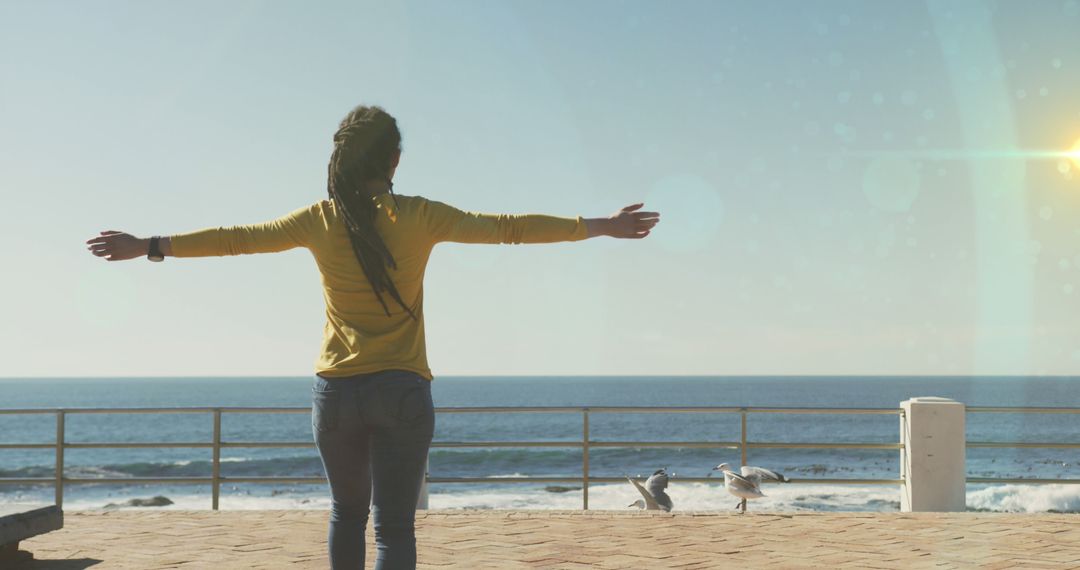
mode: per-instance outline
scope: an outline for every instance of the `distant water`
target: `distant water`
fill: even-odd
[[[1080,406],[1080,378],[631,377],[442,377],[432,385],[436,406],[650,406],[897,407],[900,401],[917,396],[944,396],[975,406]],[[0,379],[0,408],[108,407],[309,406],[311,377],[300,378]],[[718,486],[677,482],[678,476],[701,477],[719,462],[739,463],[738,450],[595,448],[590,451],[591,476],[645,475],[662,466],[677,474],[671,492],[678,509],[727,510],[736,502]],[[581,451],[575,448],[503,449],[432,449],[429,474],[434,477],[581,476]],[[899,429],[897,416],[751,414],[748,439],[759,442],[897,442]],[[590,416],[590,439],[604,441],[738,441],[738,414],[594,414]],[[210,476],[209,449],[78,449],[65,452],[68,477]],[[437,416],[436,441],[581,441],[581,414],[455,414]],[[66,420],[68,442],[211,441],[211,415],[134,415],[70,415]],[[898,478],[897,450],[750,450],[749,463],[777,469],[797,478]],[[542,484],[432,484],[431,508],[581,508],[580,489],[556,490]],[[900,503],[895,486],[790,485],[769,487],[757,508],[771,510],[897,510]],[[970,477],[1080,478],[1080,449],[974,449],[967,452]],[[968,441],[1080,442],[1080,416],[1017,414],[968,414]],[[1080,512],[1080,485],[1005,485],[993,487],[969,485],[969,509]],[[83,484],[66,487],[65,508],[98,508],[134,497],[169,496],[178,508],[209,508],[209,486]],[[313,449],[223,449],[223,476],[322,476],[322,467]],[[222,489],[222,508],[320,508],[328,505],[325,485],[227,485]],[[223,441],[312,441],[309,415],[224,415]],[[50,450],[0,450],[0,477],[52,477],[54,453]],[[0,416],[0,441],[7,443],[51,442],[55,433],[54,416]],[[629,485],[590,485],[590,508],[621,509],[638,497]],[[0,503],[51,499],[52,487],[0,485]]]

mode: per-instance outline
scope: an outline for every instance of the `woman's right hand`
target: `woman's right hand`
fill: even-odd
[[[133,259],[147,255],[149,239],[141,239],[127,233],[114,230],[101,231],[97,236],[86,241],[87,247],[93,255],[104,258],[110,261],[116,261]]]
[[[590,235],[608,235],[615,238],[626,239],[640,239],[648,236],[651,230],[659,221],[660,214],[656,212],[646,212],[638,211],[644,206],[643,202],[624,207],[606,219],[594,220],[601,224],[593,224],[589,231]]]

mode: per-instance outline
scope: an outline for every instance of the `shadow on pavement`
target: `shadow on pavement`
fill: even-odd
[[[102,562],[102,560],[87,558],[81,558],[79,559],[36,559],[30,560],[21,565],[16,567],[15,570],[82,570],[96,565]]]

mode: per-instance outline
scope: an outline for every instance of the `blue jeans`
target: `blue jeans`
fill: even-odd
[[[377,554],[375,570],[416,569],[415,512],[434,428],[434,410],[429,381],[416,373],[402,370],[385,370],[379,372],[343,378],[326,379],[317,376],[313,388],[312,424],[317,447],[328,478],[332,499],[329,528],[329,553],[331,568],[335,570],[363,570],[365,558],[365,532],[370,506],[373,514]]]

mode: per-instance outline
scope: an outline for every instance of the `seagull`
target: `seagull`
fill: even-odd
[[[747,499],[753,499],[765,497],[760,488],[761,482],[791,482],[784,475],[764,468],[742,465],[739,474],[734,473],[726,462],[713,468],[713,472],[718,470],[724,473],[725,479],[725,487],[731,494],[741,498],[740,502],[735,506],[745,513]],[[708,476],[712,475],[711,471]]]
[[[649,510],[661,510],[668,512],[672,510],[673,506],[672,500],[665,491],[668,485],[669,479],[665,469],[659,469],[652,474],[646,481],[644,486],[628,476],[626,476],[627,480],[639,491],[643,498],[636,501],[628,506]]]
[[[765,468],[744,465],[740,467],[740,472],[741,476],[752,481],[756,484],[776,482],[785,483],[789,483],[790,479],[779,473]],[[720,464],[713,470],[722,470],[726,467],[730,467],[726,464]]]

